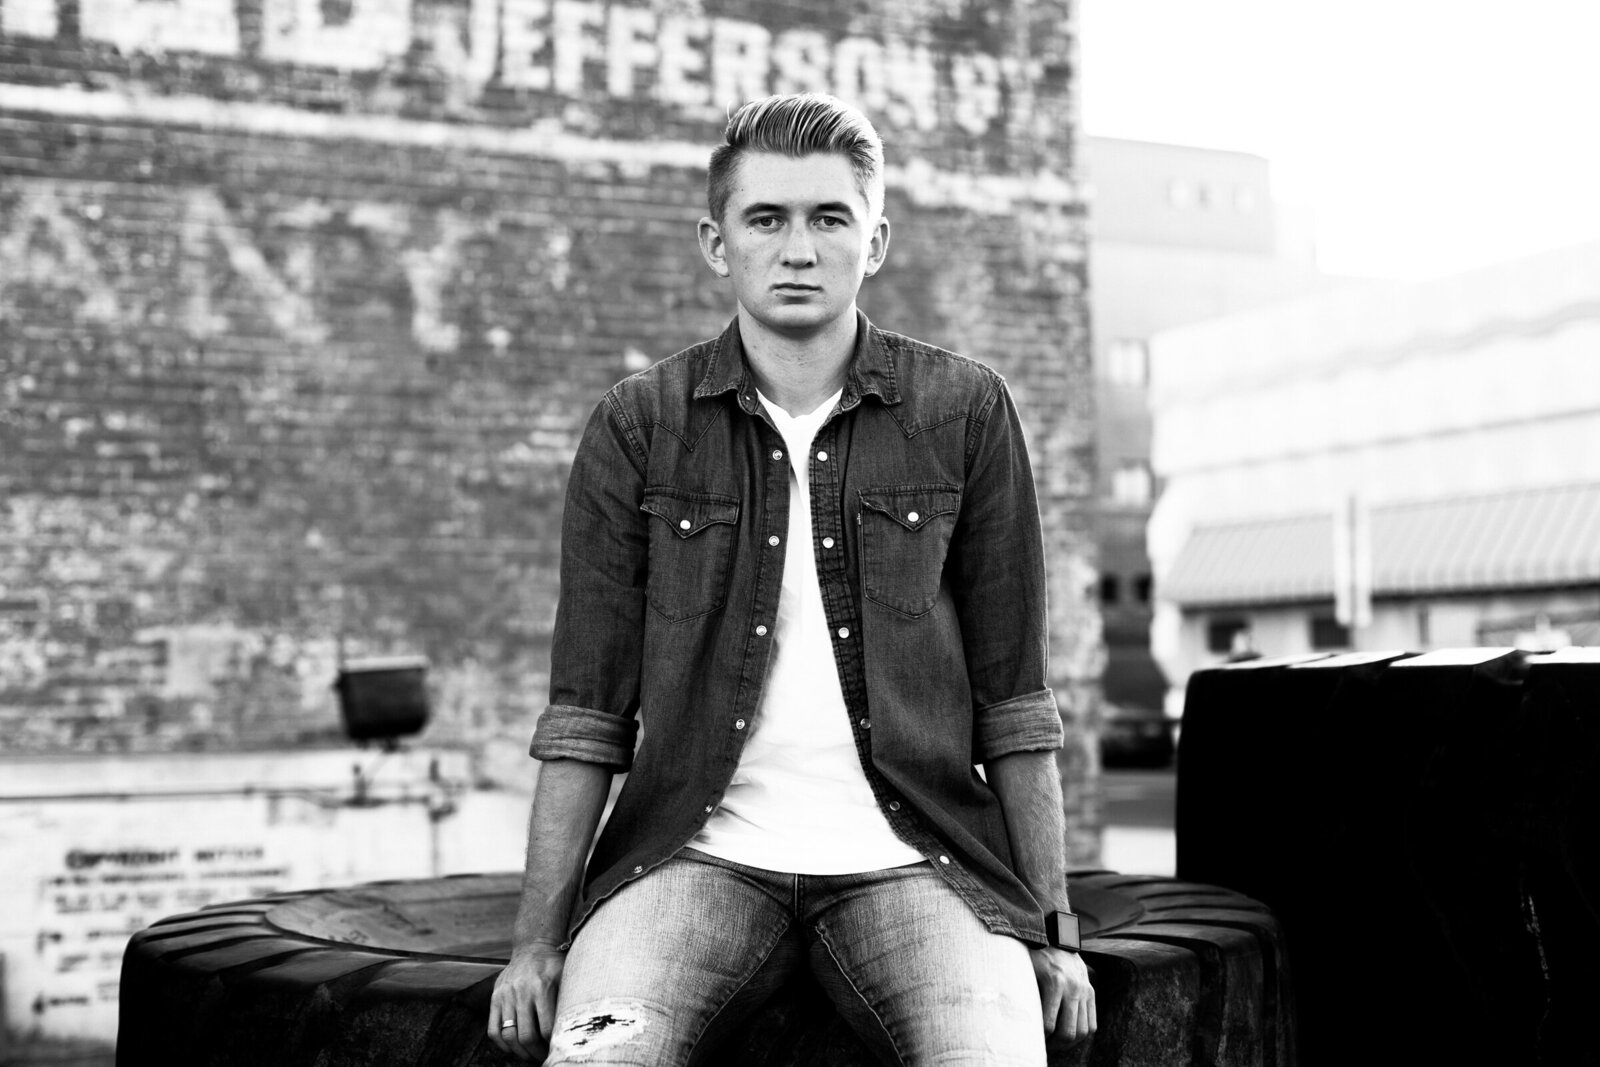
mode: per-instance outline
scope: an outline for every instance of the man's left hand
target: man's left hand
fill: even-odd
[[[1066,1044],[1075,1044],[1090,1037],[1097,1028],[1095,992],[1090,982],[1087,967],[1080,955],[1062,949],[1045,947],[1029,949],[1039,988],[1045,1033]]]

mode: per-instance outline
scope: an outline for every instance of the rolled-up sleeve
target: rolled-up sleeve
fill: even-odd
[[[975,758],[982,762],[1012,752],[1056,749],[1064,743],[1061,717],[1048,684],[1048,620],[1042,531],[1031,467],[1017,409],[1003,381],[996,380],[989,404],[971,429],[964,499],[949,558],[970,684],[974,719],[972,743]]]
[[[1046,689],[977,709],[975,715],[975,758],[977,762],[985,762],[1014,752],[1054,750],[1062,746],[1064,734],[1062,722],[1052,691]]]
[[[539,718],[529,750],[531,756],[540,760],[571,759],[603,765],[615,771],[626,771],[631,766],[638,727],[637,720],[593,709],[567,705],[550,705]]]
[[[613,396],[609,395],[594,411],[578,447],[567,488],[561,543],[561,589],[552,642],[549,704],[537,723],[529,751],[537,759],[576,759],[624,770],[631,766],[637,730],[649,536],[640,509],[643,491],[643,460]]]

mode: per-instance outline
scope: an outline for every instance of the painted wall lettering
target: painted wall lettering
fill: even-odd
[[[752,20],[601,0],[469,0],[460,6],[422,5],[419,0],[352,0],[342,5],[313,0],[260,0],[260,34],[248,39],[242,32],[234,0],[80,0],[83,36],[113,45],[123,54],[189,52],[348,72],[375,71],[404,64],[419,47],[428,55],[428,70],[453,82],[455,99],[478,99],[491,87],[584,100],[599,98],[659,104],[696,119],[712,119],[737,102],[774,92],[827,91],[858,102],[888,126],[927,131],[943,122],[976,135],[986,131],[1013,98],[1025,101],[1029,94],[1006,91],[1021,68],[984,51],[938,51],[925,39],[830,34],[817,26],[768,27]],[[51,38],[60,32],[59,0],[0,0],[0,34]]]

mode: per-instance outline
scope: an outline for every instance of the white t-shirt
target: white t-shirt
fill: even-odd
[[[834,656],[816,567],[808,471],[811,442],[842,395],[842,389],[805,416],[792,417],[764,396],[758,396],[785,441],[791,462],[789,478],[790,504],[784,567],[768,676],[753,727],[723,801],[690,844],[701,851],[749,866],[795,874],[842,874],[884,869],[919,862],[923,857],[894,834],[876,802],[860,762]]]

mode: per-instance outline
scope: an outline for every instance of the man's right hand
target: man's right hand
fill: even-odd
[[[566,954],[557,946],[547,942],[532,941],[516,947],[508,964],[497,979],[492,996],[488,1025],[488,1036],[500,1049],[524,1061],[542,1063],[547,1053],[553,1025],[557,995]]]

